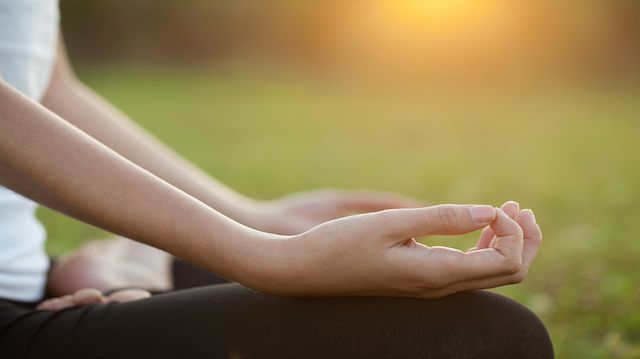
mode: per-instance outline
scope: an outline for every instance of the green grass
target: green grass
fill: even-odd
[[[320,187],[366,188],[396,191],[438,203],[499,203],[512,198],[535,211],[545,235],[545,244],[525,283],[498,290],[515,298],[537,311],[550,330],[559,358],[640,358],[640,234],[640,145],[640,89],[612,89],[553,87],[514,91],[431,90],[395,91],[374,91],[287,76],[261,76],[210,70],[159,70],[128,67],[88,68],[81,78],[161,139],[221,180],[244,193],[259,198],[270,198],[294,191]],[[104,236],[104,233],[43,209],[40,214],[50,233],[49,251],[57,254],[74,247],[87,238]],[[459,239],[440,239],[436,241],[461,248],[470,247],[474,239],[469,236]]]

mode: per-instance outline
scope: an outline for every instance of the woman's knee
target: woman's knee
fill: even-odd
[[[367,357],[388,358],[423,358],[427,357],[448,358],[552,358],[553,354],[551,343],[544,325],[531,311],[511,299],[489,292],[478,291],[461,293],[443,298],[432,300],[397,298],[360,298],[288,299],[258,295],[249,295],[248,306],[239,305],[244,316],[251,312],[252,323],[241,333],[254,338],[252,344],[239,346],[252,348],[250,357],[269,357],[258,343],[268,344],[274,357],[287,357],[288,353],[295,357],[318,358],[326,357],[341,358]]]
[[[541,320],[532,312],[524,306],[513,300],[495,293],[484,291],[474,291],[457,294],[443,299],[451,302],[447,309],[450,313],[461,311],[467,319],[466,329],[471,332],[478,331],[482,335],[476,340],[481,341],[490,341],[491,345],[478,343],[478,346],[493,350],[493,353],[488,352],[477,357],[506,358],[553,358],[553,348],[548,332]],[[458,316],[452,313],[452,317]]]
[[[167,322],[152,315],[169,307],[180,316],[183,330],[189,333],[190,347],[199,352],[207,352],[218,347],[241,358],[351,358],[364,357],[389,358],[553,358],[553,350],[545,327],[533,313],[513,300],[490,292],[467,292],[433,300],[367,297],[294,299],[269,296],[253,292],[236,284],[228,284],[174,293],[142,303],[132,303],[129,307],[138,306],[136,313],[148,312],[144,322]],[[142,310],[147,306],[155,310]],[[131,320],[130,315],[123,319]]]

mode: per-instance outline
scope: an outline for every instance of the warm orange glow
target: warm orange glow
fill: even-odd
[[[486,1],[476,0],[380,0],[379,2],[382,10],[390,20],[401,24],[413,26],[422,24],[439,25],[452,24],[457,22],[472,15],[476,15],[478,11]]]

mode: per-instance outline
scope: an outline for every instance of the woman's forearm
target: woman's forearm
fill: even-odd
[[[134,164],[41,106],[20,94],[0,80],[0,183],[39,202],[91,224],[165,250],[235,280],[243,281],[243,275],[250,275],[253,263],[267,252],[262,247],[274,237],[250,229],[231,220],[189,195]]]
[[[280,237],[253,230],[231,220],[194,198],[131,162],[7,85],[0,80],[0,184],[91,224],[165,250],[202,266],[212,271],[265,293],[287,295],[367,295],[437,297],[464,290],[486,288],[523,281],[542,240],[541,232],[531,211],[514,209],[511,214],[487,205],[445,205],[420,208],[390,210],[346,217],[324,223],[301,234],[289,237]],[[412,238],[428,235],[451,235],[467,233],[490,225],[492,241],[467,252],[444,247],[426,247]]]
[[[67,121],[131,161],[224,214],[237,221],[252,226],[250,213],[255,202],[227,187],[202,171],[156,139],[117,109],[77,80],[66,56],[61,38],[50,86],[43,100],[43,105],[59,115]]]

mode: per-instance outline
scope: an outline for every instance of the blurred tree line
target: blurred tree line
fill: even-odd
[[[640,1],[628,0],[561,0],[521,1],[455,0],[456,5],[448,5],[446,0],[321,0],[313,1],[279,0],[264,1],[252,0],[61,0],[63,29],[69,50],[75,61],[84,62],[141,61],[147,63],[206,64],[237,59],[299,66],[381,79],[468,81],[523,77],[603,79],[621,81],[638,78],[640,74]]]

